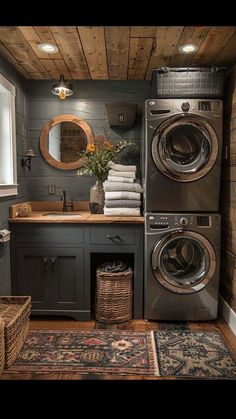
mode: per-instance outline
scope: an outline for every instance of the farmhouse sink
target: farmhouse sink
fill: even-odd
[[[59,212],[53,212],[51,213],[46,213],[41,215],[45,216],[54,217],[62,216],[69,217],[67,216],[72,217],[81,217],[81,214],[75,213]]]

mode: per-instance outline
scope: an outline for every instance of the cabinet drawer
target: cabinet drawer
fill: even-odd
[[[43,225],[33,226],[28,225],[18,225],[14,227],[14,233],[15,241],[18,245],[19,243],[26,244],[32,243],[35,244],[79,244],[83,243],[84,239],[84,231],[83,227],[71,226],[41,226]]]
[[[117,245],[121,245],[134,244],[135,242],[135,231],[133,228],[116,226],[117,227],[98,226],[90,229],[90,243],[92,244]]]

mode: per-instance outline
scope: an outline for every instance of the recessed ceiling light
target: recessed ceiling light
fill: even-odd
[[[38,45],[38,49],[42,52],[50,54],[53,54],[58,52],[58,47],[52,44],[47,43],[43,43]]]
[[[194,44],[186,44],[184,45],[183,45],[178,48],[181,53],[192,53],[197,51],[198,50],[198,46]]]

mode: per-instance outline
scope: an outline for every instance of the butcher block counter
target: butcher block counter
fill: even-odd
[[[12,223],[53,223],[57,223],[100,224],[126,223],[135,224],[144,224],[144,216],[137,217],[127,216],[106,216],[103,214],[91,214],[89,210],[89,201],[74,201],[74,211],[62,212],[62,201],[33,201],[31,202],[26,202],[10,206],[10,215],[9,222]],[[18,216],[19,208],[24,204],[30,204],[32,211],[29,216]]]

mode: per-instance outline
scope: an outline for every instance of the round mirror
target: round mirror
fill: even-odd
[[[40,149],[43,156],[49,164],[60,169],[69,170],[80,168],[83,164],[83,159],[79,156],[82,151],[85,151],[88,144],[93,142],[94,136],[92,131],[88,124],[80,118],[72,115],[60,115],[55,117],[46,124],[43,129],[40,138]]]

